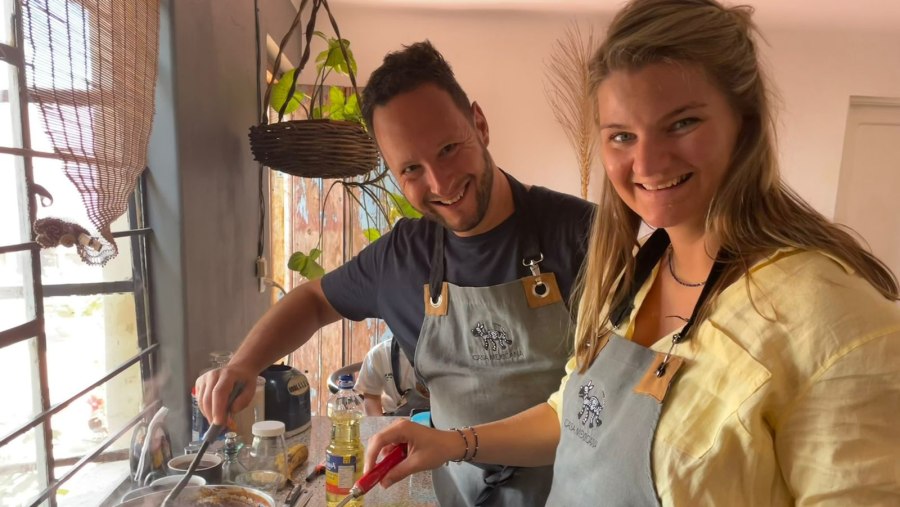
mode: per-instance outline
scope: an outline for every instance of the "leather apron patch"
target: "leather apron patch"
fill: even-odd
[[[424,285],[424,294],[425,312],[426,316],[443,316],[447,315],[449,296],[448,282],[443,282],[440,296],[438,298],[436,302],[432,300],[430,292],[430,286],[427,284]]]
[[[533,309],[545,306],[562,301],[562,297],[554,273],[541,273],[540,275],[521,278],[524,293],[526,297],[529,307]]]
[[[634,393],[651,396],[661,403],[664,399],[672,380],[677,372],[683,364],[683,359],[676,356],[669,356],[663,375],[657,376],[658,367],[665,359],[666,354],[662,353],[657,353],[654,361],[647,369],[638,383],[634,388]]]

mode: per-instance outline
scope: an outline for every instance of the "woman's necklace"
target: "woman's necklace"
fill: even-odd
[[[678,277],[675,272],[673,262],[674,253],[672,248],[669,245],[668,254],[668,268],[671,275],[676,282],[681,285],[687,287],[695,288],[704,286],[706,282],[691,283],[683,280]]]

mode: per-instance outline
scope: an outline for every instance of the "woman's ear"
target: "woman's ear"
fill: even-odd
[[[488,124],[483,112],[477,102],[473,102],[471,107],[472,107],[473,122],[475,127],[479,134],[482,144],[486,147],[489,143],[489,129]]]

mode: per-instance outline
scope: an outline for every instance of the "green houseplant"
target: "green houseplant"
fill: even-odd
[[[289,69],[271,88],[269,105],[281,114],[291,114],[300,111],[309,119],[353,122],[365,128],[360,108],[359,95],[355,88],[350,90],[337,86],[326,86],[326,82],[332,74],[355,76],[357,65],[348,39],[326,36],[319,30],[312,34],[323,40],[327,47],[316,56],[316,72],[313,85],[305,87],[296,85],[301,68]],[[397,190],[388,177],[388,171],[381,165],[378,169],[361,176],[336,179],[330,183],[325,200],[336,186],[340,185],[348,196],[353,199],[362,211],[367,226],[362,231],[367,242],[374,242],[401,218],[417,218],[421,216]],[[318,244],[308,251],[295,251],[288,260],[288,267],[308,280],[315,280],[324,275],[325,270],[319,261],[322,254],[321,241],[324,231],[320,231]]]

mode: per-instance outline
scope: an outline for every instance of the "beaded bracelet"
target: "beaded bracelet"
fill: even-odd
[[[477,432],[474,427],[466,426],[465,429],[470,429],[474,437],[474,451],[472,455],[464,461],[473,461],[477,454],[479,446],[479,441]]]
[[[464,453],[462,457],[458,459],[451,459],[450,461],[457,463],[465,461],[469,461],[467,458],[469,450],[469,444],[467,438],[462,430],[454,427],[449,429],[454,430],[464,439],[465,445],[465,449]]]

